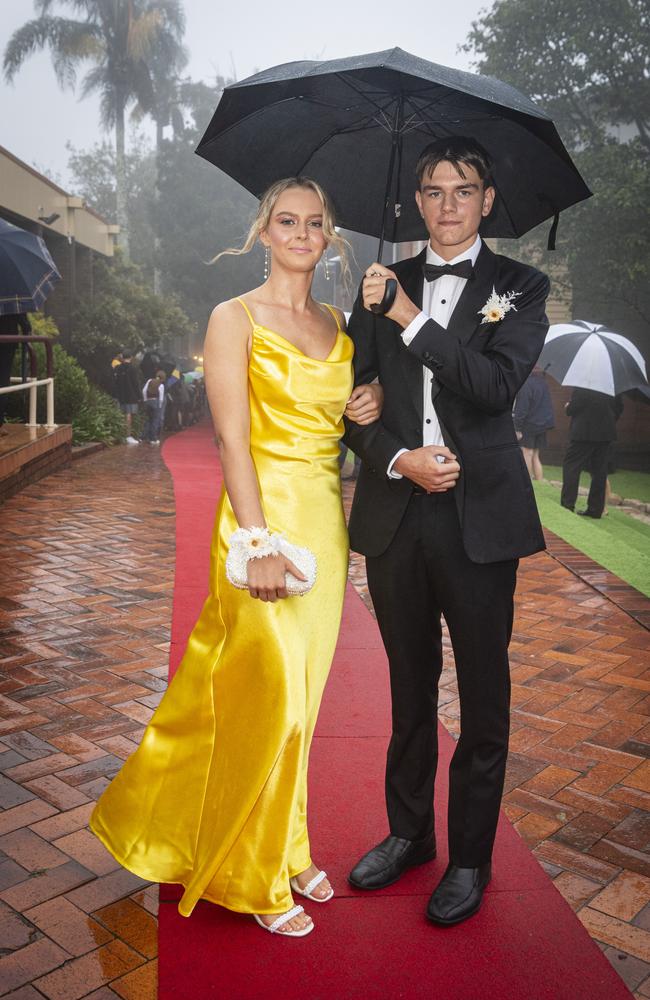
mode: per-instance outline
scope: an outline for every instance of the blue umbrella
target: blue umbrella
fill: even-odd
[[[35,311],[41,307],[57,282],[61,277],[43,239],[0,218],[0,315],[16,314]]]

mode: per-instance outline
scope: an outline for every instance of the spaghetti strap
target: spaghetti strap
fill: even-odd
[[[252,314],[250,310],[246,304],[241,298],[237,297],[236,299],[241,305],[245,311],[250,321],[253,328],[255,328],[257,325],[254,320]]]
[[[320,303],[325,306],[331,314],[334,319],[336,323],[337,328],[337,332],[342,332],[341,329],[337,312],[336,312],[335,308],[327,303],[323,302],[324,303]]]

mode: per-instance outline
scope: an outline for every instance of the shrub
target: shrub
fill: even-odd
[[[95,386],[89,384],[88,391],[83,407],[73,418],[73,444],[79,444],[100,441],[110,444],[115,444],[123,442],[125,438],[125,424],[123,415],[115,401],[104,392]]]
[[[59,335],[59,331],[55,321],[52,317],[47,316],[40,312],[29,314],[29,321],[32,328],[33,335],[40,336],[55,337]]]

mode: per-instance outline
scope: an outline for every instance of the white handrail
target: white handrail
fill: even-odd
[[[29,422],[24,426],[33,427],[39,426],[37,419],[37,390],[39,386],[46,386],[46,422],[43,426],[50,430],[59,426],[54,423],[54,377],[39,379],[27,378],[24,382],[16,377],[12,377],[11,382],[16,383],[9,386],[0,387],[0,394],[7,394],[15,392],[28,390],[30,394],[29,405]]]

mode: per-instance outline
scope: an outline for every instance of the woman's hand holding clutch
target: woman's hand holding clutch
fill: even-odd
[[[225,565],[226,577],[236,588],[249,590],[251,597],[273,602],[278,599],[307,593],[316,581],[317,567],[316,557],[310,549],[292,544],[280,533],[272,532],[265,526],[239,527],[231,536]]]
[[[360,425],[367,425],[379,419],[383,407],[384,393],[383,389],[378,381],[368,385],[361,385],[354,388],[352,392],[344,413],[347,418]]]
[[[281,553],[260,558],[250,559],[247,566],[248,587],[251,597],[267,601],[274,602],[279,598],[285,598],[289,596],[286,586],[286,572],[305,582],[308,578],[296,567],[294,563]]]

